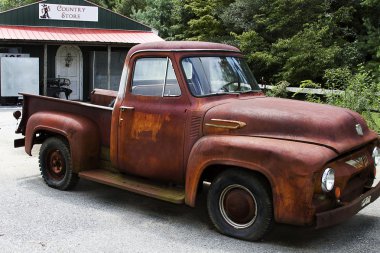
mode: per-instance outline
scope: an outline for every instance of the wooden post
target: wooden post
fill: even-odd
[[[43,95],[47,96],[47,44],[44,44],[44,55],[43,60],[44,58],[43,71]]]
[[[95,88],[95,69],[96,63],[95,65],[96,61],[96,53],[97,52],[93,51],[93,55],[92,70],[92,90],[96,89]]]
[[[109,44],[107,48],[108,54],[108,62],[107,77],[107,85],[109,91],[111,88],[111,47]]]

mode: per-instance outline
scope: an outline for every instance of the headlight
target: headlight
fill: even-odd
[[[329,192],[333,189],[335,181],[335,171],[331,168],[327,168],[324,172],[322,176],[322,180],[321,186],[323,191],[325,192]]]
[[[377,148],[376,146],[373,150],[372,155],[372,159],[373,157],[375,165],[376,167],[379,163],[380,159],[380,154],[378,146]]]

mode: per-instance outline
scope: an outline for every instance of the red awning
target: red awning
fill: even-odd
[[[89,42],[87,43],[121,44],[138,44],[148,42],[162,41],[164,40],[152,32],[148,31],[120,30],[95,29],[75,28],[40,27],[16,26],[0,26],[0,40],[17,41],[21,40],[25,41],[52,42],[73,42],[82,43]]]

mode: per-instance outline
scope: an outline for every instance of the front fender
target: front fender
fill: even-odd
[[[195,205],[197,190],[203,172],[211,165],[226,165],[243,168],[257,172],[261,174],[267,178],[271,186],[276,221],[280,222],[296,224],[305,224],[310,223],[312,208],[311,203],[314,190],[313,176],[315,172],[322,169],[325,164],[336,156],[335,152],[325,147],[306,143],[275,139],[241,136],[233,136],[216,135],[202,137],[193,147],[189,157],[186,174],[186,194],[185,203],[191,206]]]
[[[27,154],[31,155],[31,151],[34,144],[34,138],[37,133],[46,133],[60,135],[66,138],[69,143],[74,171],[77,172],[87,169],[97,168],[100,151],[100,136],[98,126],[92,121],[84,117],[71,114],[56,112],[51,112],[47,111],[45,112],[38,112],[33,114],[28,120],[26,128],[25,141],[25,150]]]

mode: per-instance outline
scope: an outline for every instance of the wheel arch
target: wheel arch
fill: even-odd
[[[225,160],[214,160],[206,165],[200,169],[200,173],[198,175],[196,180],[194,177],[191,183],[189,179],[187,179],[186,190],[186,194],[185,203],[190,206],[194,207],[196,205],[197,199],[202,188],[204,181],[211,183],[216,177],[225,171],[229,170],[244,171],[251,173],[262,181],[267,187],[270,192],[273,202],[275,197],[274,188],[274,183],[272,178],[264,169],[254,166],[246,164],[244,162]],[[193,184],[192,188],[189,184]]]
[[[201,182],[206,181],[206,182],[210,182],[213,180],[220,174],[227,170],[247,171],[258,178],[263,181],[270,191],[272,192],[272,184],[271,182],[265,174],[261,171],[256,169],[238,166],[230,164],[227,162],[223,162],[225,163],[213,164],[212,164],[205,168],[204,169],[200,177],[200,181],[198,185],[201,186]]]
[[[269,165],[260,157],[267,156],[268,148],[261,145],[256,144],[252,137],[222,136],[206,136],[197,141],[191,150],[187,166],[186,175],[186,190],[185,203],[190,206],[195,206],[198,192],[204,179],[213,178],[226,169],[236,169],[249,171],[264,179],[270,188],[274,203],[277,195],[276,178],[272,173],[273,164]]]
[[[27,123],[25,138],[25,152],[30,155],[34,144],[42,143],[45,140],[50,137],[55,136],[65,139],[69,144],[74,170],[76,173],[89,168],[96,168],[99,159],[100,149],[100,135],[97,125],[92,121],[84,117],[76,115],[54,112],[39,112],[32,115],[29,119]]]

